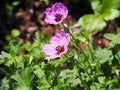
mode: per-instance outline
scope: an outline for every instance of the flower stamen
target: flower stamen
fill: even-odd
[[[59,53],[64,52],[64,47],[62,46],[57,46],[56,48],[57,54],[61,54]]]
[[[58,14],[56,14],[55,17],[55,21],[58,22],[61,20],[62,15]]]

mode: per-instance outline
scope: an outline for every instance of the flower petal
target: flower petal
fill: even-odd
[[[63,4],[59,2],[60,3],[55,3],[51,8],[47,8],[45,12],[46,16],[44,21],[49,24],[58,24],[62,22],[67,16],[68,15],[68,11],[67,7],[63,5]],[[58,17],[57,18],[57,16],[58,16]]]

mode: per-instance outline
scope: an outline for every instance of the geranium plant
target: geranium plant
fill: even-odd
[[[89,34],[94,31],[99,31],[103,30],[103,28],[107,26],[109,20],[115,20],[115,18],[120,16],[119,13],[120,11],[118,6],[119,0],[107,0],[109,1],[103,0],[89,0],[93,9],[94,14],[86,15],[81,17],[77,24],[75,24],[72,28],[67,26],[64,22],[68,14],[68,9],[63,3],[59,2],[55,3],[52,7],[48,7],[45,11],[45,17],[44,21],[48,24],[52,24],[57,25],[59,24],[59,31],[55,35],[50,37],[46,35],[42,35],[40,31],[36,31],[35,35],[36,39],[34,40],[33,44],[26,43],[22,44],[15,40],[9,42],[9,52],[2,51],[0,57],[0,65],[3,65],[4,67],[2,71],[5,75],[0,84],[0,90],[120,90],[120,54],[119,50],[120,40],[120,28],[117,26],[117,34],[105,34],[104,37],[110,41],[109,47],[102,48],[94,45],[92,39],[89,38]],[[76,27],[81,27],[82,31],[75,36],[71,29]],[[78,42],[84,41],[86,47],[84,50]],[[21,50],[26,50],[27,54],[20,54]],[[104,6],[107,4],[109,6]]]

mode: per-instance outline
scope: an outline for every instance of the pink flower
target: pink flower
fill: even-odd
[[[70,39],[70,35],[63,29],[59,30],[59,31],[55,36],[51,37],[50,42],[51,43],[55,41],[59,41],[59,40],[64,38],[65,39],[67,40],[67,43],[65,44],[69,45]]]
[[[50,60],[48,59],[53,59],[61,57],[61,55],[65,54],[66,52],[67,54],[68,49],[69,41],[70,43],[70,38],[69,34],[64,31],[64,29],[61,29],[57,34],[50,39],[50,44],[45,44],[43,47],[43,51],[47,56],[46,60],[47,59]]]
[[[55,3],[51,8],[47,8],[45,12],[46,17],[45,18],[45,22],[48,24],[58,24],[62,22],[67,16],[68,15],[68,11],[67,7],[63,5],[63,4],[59,2],[60,3]]]

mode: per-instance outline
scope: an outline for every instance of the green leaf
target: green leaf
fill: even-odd
[[[45,75],[44,70],[43,70],[38,66],[36,64],[35,68],[35,72],[34,70],[35,75],[39,78],[38,80],[38,84],[37,88],[40,90],[46,89],[47,90],[50,86],[46,79]]]
[[[39,1],[47,3],[50,1],[48,0],[39,0]]]
[[[104,34],[104,37],[108,39],[109,40],[111,40],[111,44],[116,44],[114,45],[120,44],[120,34],[118,33],[117,35],[113,34],[106,34],[108,33]],[[119,31],[118,30],[118,32],[119,32]]]
[[[12,65],[14,62],[13,58],[10,54],[3,51],[2,50],[0,57],[0,64],[4,64],[3,63],[8,66]]]
[[[51,64],[55,67],[57,67],[61,65],[61,63],[65,62],[66,61],[66,57],[64,56],[63,56],[57,60],[53,61],[51,61]]]
[[[26,68],[25,70],[21,71],[21,73],[16,72],[16,74],[10,77],[16,81],[15,83],[14,81],[15,86],[15,90],[32,90],[32,85],[31,87],[32,81],[34,77],[31,72],[30,68]]]
[[[18,6],[20,3],[20,1],[15,1],[11,4],[14,6]]]
[[[110,9],[116,9],[120,7],[120,0],[102,0],[102,4],[101,11],[104,12],[105,12]]]
[[[13,29],[11,32],[12,36],[14,37],[18,37],[20,35],[20,31],[17,29]]]
[[[67,90],[66,85],[64,82],[64,79],[60,78],[59,77],[57,84],[54,88],[56,90]]]
[[[9,79],[8,81],[6,77],[4,78],[3,78],[0,86],[0,90],[9,90],[10,86],[9,85]]]
[[[88,0],[92,3],[91,4],[94,14],[90,14],[82,16],[78,21],[79,22],[72,27],[75,28],[79,28],[81,27],[82,29],[87,31],[87,33],[89,33],[96,30],[97,31],[103,30],[103,29],[107,24],[106,20],[107,21],[112,20],[120,16],[120,11],[117,9],[120,8],[120,4],[119,6],[120,0],[101,0],[103,1],[99,0]]]
[[[41,56],[42,52],[40,48],[41,47],[34,47],[30,52],[30,54],[36,57]]]
[[[98,77],[98,80],[100,84],[104,84],[105,82],[105,77],[101,76],[102,77]]]
[[[37,88],[39,90],[49,90],[50,86],[48,82],[47,83],[46,79],[43,78],[42,81],[40,78]]]
[[[108,33],[104,34],[104,37],[108,39],[109,40],[113,40],[113,36],[115,39],[115,35],[113,34],[106,34]]]
[[[7,34],[6,34],[5,38],[8,42],[9,41],[12,39],[11,35]]]
[[[37,77],[41,79],[41,78],[45,76],[44,71],[45,70],[42,70],[39,66],[35,65],[35,71],[34,72],[36,76],[37,74]]]
[[[117,34],[116,35],[114,34],[107,34],[109,33],[104,34],[104,37],[108,39],[108,40],[112,40],[111,41],[109,45],[109,48],[112,48],[118,46],[116,45],[120,45],[120,28],[117,28]]]
[[[91,3],[92,8],[95,13],[96,13],[100,12],[101,8],[101,6],[100,2],[101,4],[100,0],[89,0]]]
[[[26,43],[22,45],[22,49],[23,48],[29,52],[32,50],[31,44],[30,43]]]
[[[65,69],[67,70],[62,70],[60,74],[59,73],[59,77],[64,79],[65,81],[66,79],[66,84],[69,85],[74,86],[79,84],[80,82],[80,81],[77,77],[77,70],[75,69],[71,70],[69,69]]]
[[[109,20],[113,20],[115,18],[119,17],[120,13],[120,11],[116,9],[109,9],[102,14],[102,15],[104,19],[108,21]]]
[[[78,24],[75,26],[82,26],[83,31],[84,30],[88,30],[86,31],[91,32],[97,30],[98,31],[103,29],[106,25],[106,23],[103,19],[101,15],[95,14],[96,15],[92,14],[88,14],[90,15],[86,15],[79,19]]]
[[[98,49],[96,53],[95,54],[95,60],[101,64],[102,64],[108,61],[108,60],[112,60],[113,57],[112,54],[111,50],[103,49],[99,50]]]
[[[120,35],[116,35],[112,41],[112,43],[116,44],[120,44]]]
[[[117,34],[120,34],[120,28],[118,26],[117,30]]]
[[[14,40],[15,41],[11,41],[9,42],[10,54],[13,56],[17,55],[21,49],[21,47],[18,41]]]

